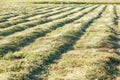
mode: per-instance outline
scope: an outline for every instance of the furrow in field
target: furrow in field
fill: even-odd
[[[113,33],[114,31],[117,37],[116,44],[117,42],[117,48],[116,46],[115,51],[118,55],[119,56],[120,56],[120,7],[119,9],[120,6],[118,5],[116,5],[115,12],[116,15],[115,22],[117,28],[115,29],[113,29]],[[117,68],[118,73],[117,74],[116,80],[119,80],[120,78],[120,60],[119,63],[116,65],[115,65]],[[119,58],[119,59],[120,59],[120,58]]]
[[[4,22],[8,20],[6,19],[13,17],[18,16],[18,14],[8,14],[10,15],[2,16],[0,18],[0,22]]]
[[[8,15],[16,13],[18,14],[22,14],[24,15],[19,15],[15,17],[12,17],[5,20],[11,20],[15,19],[24,18],[25,15],[31,16],[31,15],[35,14],[36,15],[40,13],[42,13],[40,12],[45,10],[45,11],[49,10],[48,11],[54,8],[61,7],[61,8],[64,7],[62,8],[69,7],[69,4],[68,6],[64,5],[52,5],[54,6],[49,5],[45,6],[41,5],[37,5],[32,7],[27,5],[28,6],[24,5],[26,6],[19,5],[22,7],[18,7],[21,9],[14,11],[14,8],[6,12],[2,12],[0,15],[0,17],[6,16],[10,16]],[[83,6],[87,6],[85,5],[79,5],[79,7]],[[77,6],[70,6],[75,8]],[[59,10],[59,9],[58,8],[58,10]],[[45,13],[45,12],[44,11],[44,13]],[[26,16],[26,17],[27,17],[28,16]]]
[[[114,6],[111,5],[107,7],[107,9],[100,19],[96,20],[95,23],[92,24],[90,28],[87,29],[85,35],[82,37],[81,38],[77,43],[78,44],[74,47],[79,49],[82,48],[102,48],[100,49],[105,48],[110,48],[110,49],[114,48],[116,43],[112,40],[115,40],[116,38],[113,32],[112,33],[112,28],[115,28],[116,27],[114,23],[115,14],[114,13]],[[100,25],[97,25],[98,24]]]
[[[19,16],[19,19],[11,20],[0,24],[0,28],[5,28],[9,27],[22,23],[28,22],[30,20],[25,19],[25,16],[27,19],[28,15],[27,18],[25,14],[24,17],[24,18],[20,18]],[[56,8],[59,9],[62,7],[58,7],[60,8]],[[60,10],[61,12],[63,11],[61,10]],[[51,12],[53,11],[52,9]],[[43,15],[42,13],[41,15]],[[62,8],[62,9],[63,9],[64,8]],[[41,10],[41,12],[42,12],[42,11]],[[46,13],[47,15],[47,12]],[[32,15],[33,15],[33,14],[32,13]],[[40,14],[39,13],[39,15],[40,15]]]
[[[64,8],[60,11],[61,10],[54,10],[50,13],[45,14],[41,15],[39,15],[28,18],[28,20],[30,20],[38,18],[43,18],[55,15],[61,13],[61,11],[65,11],[69,10],[67,11],[74,9],[73,7],[67,7],[69,8]]]
[[[62,28],[60,28],[50,33],[44,37],[40,39],[39,38],[35,44],[37,49],[36,49],[32,52],[29,51],[28,53],[20,52],[10,54],[5,56],[4,59],[7,59],[0,62],[6,61],[4,62],[8,62],[6,68],[2,69],[0,70],[4,70],[8,71],[5,73],[1,73],[1,76],[5,74],[6,74],[6,78],[9,80],[10,79],[32,79],[33,78],[37,80],[38,76],[35,77],[35,73],[36,75],[38,70],[40,74],[42,70],[45,65],[50,63],[50,61],[54,60],[56,57],[61,55],[61,53],[65,52],[75,43],[79,36],[83,35],[83,32],[88,28],[90,24],[96,20],[96,19],[100,17],[105,8],[106,7],[102,6],[90,12],[90,13],[83,17],[71,24],[67,25],[66,25]],[[7,68],[9,64],[9,60],[11,61],[13,58],[13,60],[10,64],[12,67],[11,68]],[[16,65],[20,63],[19,68],[14,65],[16,63],[17,63]],[[17,55],[18,53],[19,59],[17,57],[15,60],[15,55]],[[24,55],[20,60],[20,55]],[[42,78],[40,76],[40,78],[38,80]],[[12,68],[13,66],[15,68]],[[37,52],[35,51],[38,50]],[[87,21],[86,19],[87,17]],[[37,42],[37,46],[36,44]],[[44,51],[43,49],[44,47]],[[32,47],[31,48],[33,49]],[[10,73],[7,73],[8,72]]]
[[[61,6],[62,5],[58,6],[55,7],[67,8],[70,7],[72,8],[72,6],[63,6],[65,5]],[[78,7],[87,6],[85,5],[81,5]],[[41,10],[38,10],[39,15],[41,12]],[[51,9],[48,8],[47,10],[49,11]],[[45,10],[44,9],[45,12],[44,13],[47,11]],[[52,11],[57,11],[55,10],[54,10]],[[47,5],[46,7],[48,7]],[[74,8],[75,8],[75,7],[74,6]],[[59,10],[59,9],[58,8],[58,10]],[[39,14],[39,12],[40,12],[40,13]]]
[[[15,24],[20,23],[23,22],[18,20],[20,19],[22,20],[32,17],[34,18],[34,16],[38,17],[36,16],[40,16],[40,13],[42,17],[43,13],[45,16],[45,14],[49,13],[50,14],[50,12],[52,16],[53,15],[56,13],[52,14],[52,13],[56,11],[62,10],[62,8],[64,12],[64,8],[66,9],[66,7],[61,6],[63,7],[59,6],[60,7],[55,6],[57,7],[51,7],[47,8],[47,6],[45,10],[43,7],[43,10],[37,10],[40,12],[35,12],[28,14],[26,14],[14,17],[9,20],[13,20],[13,21],[9,21],[5,23],[1,23],[0,27],[3,28],[8,27],[14,24],[17,25]],[[67,9],[70,10],[73,8],[71,6],[71,9]],[[17,21],[15,23],[14,19],[15,20]],[[69,8],[69,7],[68,6],[68,8]],[[46,15],[46,16],[47,16],[48,15]],[[49,15],[49,16],[50,16],[51,15]],[[28,19],[28,21],[29,21],[29,20]]]
[[[42,72],[46,74],[42,75],[42,79],[47,80],[70,80],[68,79],[77,80],[107,80],[119,80],[120,75],[120,71],[118,67],[117,67],[120,63],[120,57],[111,50],[104,49],[107,47],[108,48],[114,48],[114,46],[110,46],[115,42],[113,40],[115,39],[114,36],[115,36],[113,32],[112,32],[110,28],[114,28],[116,27],[114,21],[115,17],[116,17],[114,13],[114,6],[110,5],[108,5],[106,9],[100,18],[99,18],[91,24],[82,37],[77,41],[72,50],[62,55],[61,58],[56,61],[52,64],[48,66],[46,66],[46,71],[50,71],[48,73],[44,72]],[[113,39],[111,42],[111,36],[112,38]],[[104,48],[103,50],[101,49]]]
[[[44,7],[44,8],[37,11],[34,11],[30,13],[21,15],[16,17],[14,17],[12,18],[16,20],[19,19],[26,19],[30,17],[31,17],[42,14],[48,13],[53,11],[54,10],[60,10],[66,7],[57,6],[59,7],[55,6],[51,6],[53,7]]]
[[[39,8],[35,8],[34,6],[33,8],[30,8],[34,10],[27,10],[26,9],[24,10],[25,12],[23,12],[21,11],[21,14],[19,16],[11,17],[11,18],[7,19],[9,21],[10,20],[20,19],[20,18],[23,18],[26,17],[26,14],[28,16],[28,15],[34,14],[40,11],[47,10],[55,7],[49,7],[49,8],[48,7],[39,7]],[[5,15],[9,15],[10,13]],[[26,11],[28,11],[27,13]],[[25,7],[28,8],[28,7]],[[26,12],[26,13],[25,12]],[[3,15],[4,16],[4,15]]]
[[[32,13],[30,12],[36,11],[40,9],[45,7],[46,9],[46,6],[40,6],[42,5],[36,6],[31,6],[33,5],[30,6],[26,5],[22,6],[24,5],[19,5],[19,9],[15,10],[13,9],[17,8],[12,6],[12,10],[10,6],[10,9],[6,11],[6,10],[1,12],[0,15],[0,16],[4,16],[15,13],[20,13],[20,14],[25,12],[28,11],[30,11],[26,13]],[[8,8],[8,6],[5,7],[4,5],[4,8]],[[50,5],[49,8],[51,7]],[[21,10],[20,12],[18,11]],[[18,6],[17,5],[17,7],[18,7]]]
[[[51,34],[48,33],[51,37],[55,37],[61,35],[64,31],[66,31],[69,26],[69,25],[73,25],[73,23],[76,23],[76,24],[81,22],[79,22],[81,20],[81,21],[84,20],[83,23],[84,21],[88,21],[90,19],[88,18],[88,20],[84,20],[84,17],[86,17],[86,15],[89,15],[87,14],[85,15],[85,16],[82,17],[82,19],[77,17],[79,19],[75,20],[73,23],[67,24],[68,25],[67,28],[66,27],[61,27],[55,30],[55,31],[51,32]],[[36,48],[37,47],[37,44],[36,44],[36,47],[32,47],[32,49],[31,50],[36,51],[33,48],[38,49]],[[28,51],[25,49],[22,50],[22,51]],[[27,47],[31,47],[29,44]],[[32,44],[35,44],[35,43],[32,43]],[[77,14],[79,14],[78,12]],[[60,31],[62,31],[62,33]],[[41,39],[40,37],[39,39]],[[90,11],[93,12],[93,11]],[[73,14],[76,15],[76,14]],[[63,29],[61,30],[61,29]],[[66,29],[64,30],[64,29]],[[55,34],[55,33],[57,33]],[[41,49],[42,50],[42,48]],[[90,18],[91,18],[91,17]],[[92,21],[92,20],[91,20]],[[65,25],[66,26],[66,25]],[[71,29],[71,28],[70,28]],[[59,29],[60,29],[60,30]],[[62,30],[63,30],[63,31]],[[47,35],[46,35],[47,36]],[[39,45],[38,45],[39,46]]]
[[[52,6],[52,7],[44,7],[42,10],[34,11],[30,13],[30,12],[26,12],[27,10],[25,10],[23,12],[21,11],[23,15],[20,14],[20,15],[17,15],[17,14],[19,14],[19,13],[16,13],[16,16],[12,16],[12,17],[4,17],[4,15],[1,20],[2,22],[6,22],[13,19],[13,20],[15,19],[15,20],[19,20],[19,19],[25,19],[33,16],[32,16],[39,15],[39,14],[43,14],[47,12],[52,12],[52,10],[56,9],[55,10],[59,10],[65,7],[57,7],[57,6]],[[10,16],[10,14],[5,16]],[[15,13],[11,13],[15,15]],[[47,11],[45,12],[45,11]],[[27,8],[27,7],[26,8]],[[21,10],[21,9],[20,9]],[[25,12],[26,12],[26,13]]]
[[[118,20],[116,21],[115,21],[117,28],[112,30],[114,31],[113,32],[116,34],[117,38],[117,42],[118,46],[116,48],[116,53],[120,55],[120,10],[119,12],[120,8],[119,9],[120,6],[118,5],[117,4],[116,9],[115,13],[116,11],[116,16],[115,20]]]
[[[82,10],[88,7],[91,7],[89,6],[85,6],[87,7],[83,7],[75,9],[65,12],[61,12],[61,14],[51,16],[46,19],[42,18],[40,19],[42,20],[37,19],[39,20],[32,20],[26,23],[22,23],[18,25],[12,27],[12,26],[8,28],[2,29],[0,31],[0,35],[2,39],[2,36],[7,36],[13,33],[24,30],[28,28],[32,27],[36,25],[38,25],[49,22],[55,20],[67,17],[69,14],[69,16],[75,13],[77,13],[77,12]]]
[[[58,14],[57,16],[53,16],[47,17],[50,19],[58,19],[63,18],[68,16],[72,16],[70,15],[73,14],[83,10],[84,9],[89,8],[87,7],[91,7],[91,5],[86,5],[88,6],[77,7],[74,9],[68,12],[69,11],[65,11],[64,14]]]
[[[18,20],[13,20],[0,23],[0,29],[6,28],[11,26],[16,25],[22,23],[28,22],[30,20],[20,19]]]
[[[58,10],[58,11],[63,9],[67,7],[65,6],[60,6],[56,7],[58,6],[48,7],[46,5],[46,9],[40,10],[36,11],[38,12],[34,12],[31,14],[25,15],[24,17],[24,15],[20,18],[24,18],[24,19],[36,16],[38,15],[47,13],[52,12]]]
[[[31,11],[32,11],[32,9],[35,9],[33,7],[31,9],[29,9],[30,7],[28,7],[26,6],[26,7],[23,7],[23,6],[19,7],[19,10],[15,10],[15,8],[13,8],[8,10],[7,11],[5,10],[5,11],[2,11],[3,14],[0,15],[0,22],[6,22],[6,21],[12,20],[12,18],[17,17],[23,14],[25,15],[25,14],[28,14],[28,13],[30,14]],[[4,10],[4,8],[7,8],[7,7],[4,7],[3,10]],[[27,12],[29,10],[29,12]],[[2,8],[1,8],[2,9]]]
[[[39,80],[41,78],[41,79],[46,80],[119,80],[120,78],[116,78],[118,73],[119,73],[118,68],[117,69],[116,65],[120,64],[120,56],[119,56],[115,54],[111,54],[107,52],[103,52],[97,51],[93,49],[86,49],[82,50],[73,50],[66,53],[62,55],[60,59],[56,61],[53,62],[55,63],[48,66],[50,67],[46,66],[47,70],[48,72],[49,70],[49,73],[43,72],[41,73],[47,73],[43,75],[42,74],[42,78],[40,76]]]
[[[64,25],[72,22],[78,19],[87,14],[88,14],[88,12],[92,11],[98,7],[96,4],[95,6],[91,7],[88,8],[84,10],[72,15],[65,18],[61,19],[51,22],[41,25],[31,28],[25,30],[14,34],[6,37],[0,40],[1,44],[0,42],[0,51],[1,55],[5,55],[3,54],[6,53],[10,51],[15,51],[26,45],[27,45],[32,42],[37,38],[43,36],[47,33],[51,32],[51,31],[56,29],[56,28],[64,26]],[[43,27],[44,26],[46,27]]]
[[[33,16],[34,14],[30,14],[29,16],[28,15],[24,15],[23,17],[20,18],[20,17],[18,19],[7,21],[6,22],[0,23],[0,28],[6,28],[16,24],[15,25],[20,23],[24,23],[25,21],[28,22],[29,20],[25,19],[30,17]],[[56,11],[57,9],[61,9],[60,11],[62,12],[62,8],[64,12],[64,8],[59,7],[59,8],[54,8]],[[49,12],[50,13],[49,11],[51,11],[51,13],[54,13],[52,12],[53,10],[49,10],[48,12],[46,11],[46,13],[45,14],[47,14]],[[43,14],[41,14],[42,16]],[[68,9],[69,10],[69,8]],[[42,11],[41,12],[42,13]],[[30,16],[30,15],[32,15]],[[35,12],[34,12],[35,13]],[[39,15],[40,15],[40,14]]]

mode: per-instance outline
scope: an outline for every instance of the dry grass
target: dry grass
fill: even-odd
[[[120,64],[120,61],[119,56],[115,55],[116,54],[111,54],[103,52],[95,52],[97,51],[93,49],[87,50],[88,49],[84,50],[74,50],[62,55],[61,59],[60,59],[55,62],[55,64],[50,65],[48,69],[49,70],[48,77],[43,77],[43,79],[52,80],[81,80],[105,80],[116,79],[116,76],[120,74],[117,74],[118,71],[119,73],[120,69],[118,70],[118,68],[116,66]]]
[[[0,27],[0,80],[37,80],[41,79],[45,80],[80,80],[78,79],[85,80],[110,80],[119,79],[120,73],[120,63],[119,50],[120,46],[119,35],[119,23],[120,25],[119,16],[120,11],[119,5],[106,5],[64,5],[66,4],[58,5],[46,5],[32,4],[30,5],[22,3],[16,3],[13,5],[11,5],[15,3],[10,3],[6,4],[0,4],[2,6],[0,10],[0,22],[1,20]],[[7,0],[3,1],[6,3]],[[20,2],[15,0],[14,0],[16,2]],[[119,22],[118,24],[115,22]],[[33,0],[28,0],[31,1]]]

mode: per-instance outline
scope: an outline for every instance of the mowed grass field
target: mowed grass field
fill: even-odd
[[[51,4],[28,4],[18,3],[14,4],[10,3],[7,4],[1,3],[0,14],[0,80],[120,80],[120,5],[110,4],[78,4],[80,5],[72,4],[57,4],[59,5]]]

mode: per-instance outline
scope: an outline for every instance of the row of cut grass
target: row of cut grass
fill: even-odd
[[[48,17],[48,19],[44,18],[39,19],[41,20],[38,19],[29,21],[30,22],[22,23],[20,24],[12,27],[12,26],[8,28],[2,29],[0,31],[0,36],[7,36],[13,33],[24,30],[31,27],[45,23],[55,20],[67,17],[68,14],[69,16],[78,12],[79,11],[80,11],[88,7],[87,5],[86,7],[82,7],[76,10],[77,9],[73,9],[71,12],[71,10],[67,12],[61,12],[61,14],[55,15]]]
[[[51,7],[53,6],[49,6],[49,8],[45,6],[46,7],[40,7],[38,8],[34,7],[30,9],[34,9],[32,10],[24,10],[26,11],[30,11],[26,13],[22,13],[21,11],[21,15],[19,12],[18,14],[20,15],[13,17],[9,18],[8,21],[11,20],[13,20],[22,19],[20,18],[24,19],[36,13],[39,13],[39,11],[44,12],[44,10],[48,11],[50,8],[50,10],[57,7],[60,8],[58,6],[54,7],[56,6]],[[26,8],[28,8],[27,6]],[[9,14],[10,14],[10,13],[9,12]],[[8,15],[8,14],[7,13],[7,15]]]
[[[85,35],[79,40],[81,41],[78,41],[76,46],[74,47],[79,49],[80,48],[113,48],[117,46],[116,42],[113,40],[116,40],[117,39],[114,33],[112,33],[112,28],[116,27],[115,26],[114,21],[115,17],[114,10],[114,6],[110,5],[111,6],[108,6],[105,12],[100,19],[96,20],[91,26],[91,27],[87,29]],[[101,25],[98,25],[99,24]]]
[[[47,49],[43,51],[41,51],[37,53],[22,53],[20,54],[25,54],[27,55],[23,57],[25,58],[17,58],[13,60],[13,64],[11,63],[12,66],[11,69],[8,65],[6,67],[8,67],[10,68],[6,68],[5,70],[5,66],[4,65],[4,69],[2,69],[0,70],[4,70],[8,71],[5,74],[7,75],[8,73],[8,76],[5,77],[9,80],[10,79],[17,79],[21,80],[24,79],[28,80],[33,78],[32,73],[33,75],[35,70],[36,72],[36,69],[40,69],[41,70],[45,64],[49,63],[53,58],[54,60],[54,57],[62,53],[68,49],[69,49],[71,45],[73,45],[76,40],[76,38],[77,40],[79,35],[80,37],[83,33],[85,29],[86,28],[90,25],[87,25],[92,21],[90,20],[94,21],[97,18],[99,18],[103,11],[104,7],[105,6],[102,6],[98,8],[93,11],[90,12],[90,13],[78,20],[81,23],[73,23],[73,25],[68,25],[64,26],[65,32],[62,27],[59,31],[58,29],[58,31],[62,32],[54,35],[46,36],[46,39],[44,40],[49,40],[48,43],[50,44],[45,43],[46,47]],[[83,18],[87,18],[89,19],[82,23],[81,24],[82,19],[85,19]],[[7,61],[5,60],[6,63],[6,65],[8,61],[9,63],[10,57],[11,56],[9,56]],[[17,54],[15,55],[19,54],[19,52],[18,53],[14,53],[11,55]],[[1,74],[1,75],[4,74],[5,73],[2,73]],[[19,66],[15,66],[17,65],[19,64]],[[23,63],[20,62],[22,61]],[[42,49],[42,46],[41,47]],[[5,56],[4,58],[5,59]]]
[[[28,15],[24,15],[24,16],[22,16],[21,18],[20,17],[19,18],[17,17],[19,19],[11,20],[0,24],[0,28],[6,28],[16,24],[15,25],[21,23],[21,22],[25,22],[25,19],[28,18],[34,15],[34,14],[31,14],[28,16]],[[58,8],[56,9],[61,9],[61,7]],[[52,12],[52,10],[48,10]],[[42,16],[43,14],[41,14]],[[47,11],[46,14],[47,14]],[[42,13],[42,11],[41,12]],[[62,8],[63,9],[63,8]],[[61,10],[60,10],[61,11]],[[40,15],[40,14],[39,14]],[[27,21],[27,20],[26,21]],[[28,21],[29,21],[29,20]]]
[[[7,21],[8,18],[14,17],[18,15],[19,14],[8,14],[10,15],[1,16],[0,18],[0,22],[4,22]]]
[[[80,80],[78,79],[85,80],[119,80],[120,78],[120,56],[118,55],[114,52],[111,51],[113,50],[104,51],[99,50],[100,45],[98,44],[104,42],[104,44],[101,44],[106,46],[100,47],[105,48],[107,46],[112,46],[109,44],[107,44],[106,37],[112,38],[112,41],[108,40],[109,41],[114,43],[115,37],[114,39],[115,34],[113,33],[109,27],[117,29],[117,26],[115,26],[114,19],[117,19],[114,17],[116,17],[113,11],[115,6],[108,6],[104,12],[99,19],[98,19],[93,23],[90,26],[86,31],[85,33],[75,45],[74,50],[68,51],[70,52],[65,53],[61,56],[59,60],[56,61],[52,64],[48,66],[45,66],[46,71],[45,71],[38,75],[36,76],[42,76],[38,79],[49,80]],[[114,46],[113,43],[112,45]],[[110,14],[107,14],[108,13]]]
[[[46,74],[42,76],[42,79],[47,80],[70,80],[68,79],[76,80],[80,80],[78,79],[85,80],[96,80],[94,79],[99,80],[118,80],[120,79],[119,76],[120,69],[118,70],[117,66],[120,65],[120,56],[119,56],[115,54],[111,54],[107,52],[103,52],[97,51],[93,49],[85,49],[81,50],[73,50],[66,53],[62,55],[60,59],[56,61],[55,60],[55,64],[52,64],[48,66],[50,67],[46,66],[47,69],[45,70],[50,72],[47,72],[49,73],[43,72],[46,73]]]
[[[31,28],[28,29],[14,34],[7,37],[4,37],[6,38],[0,40],[1,44],[0,42],[0,51],[1,55],[5,55],[3,54],[6,53],[10,51],[15,51],[31,42],[32,42],[37,38],[43,36],[47,33],[52,31],[53,30],[54,30],[59,27],[61,27],[66,24],[69,23],[73,22],[73,21],[78,19],[86,14],[91,11],[92,11],[98,7],[98,6],[95,5],[95,6],[89,8],[84,10],[83,12],[79,12],[75,14],[71,17],[70,18],[68,17],[62,19],[56,20],[56,21],[45,24]],[[46,27],[43,27],[44,26]]]
[[[62,8],[62,10],[52,10],[50,14],[50,11],[48,14],[46,11],[46,14],[40,15],[39,15],[32,17],[28,18],[28,20],[31,20],[37,18],[46,18],[44,17],[48,18],[47,17],[55,15],[60,14],[60,13],[68,10],[68,11],[73,9],[75,8],[69,7],[67,8]]]
[[[39,9],[41,10],[38,9],[37,11],[33,11],[32,13],[24,14],[25,15],[15,17],[15,19],[22,19],[20,18],[25,19],[36,16],[42,14],[40,15],[45,14],[46,14],[50,12],[53,12],[53,10],[61,10],[65,8],[66,7],[57,6],[54,6],[50,7],[45,7],[41,9],[43,10]]]
[[[15,9],[13,5],[12,8],[12,10],[10,9],[11,12],[7,11],[9,12],[5,13],[5,15],[2,15],[0,20],[3,22],[9,21],[15,19],[15,20],[24,19],[34,16],[39,14],[43,14],[45,13],[48,11],[49,12],[53,12],[49,10],[56,10],[58,9],[59,10],[65,7],[66,6],[62,6],[62,7],[55,5],[57,6],[48,6],[50,7],[46,6],[39,8],[41,9],[38,8],[37,10],[36,6],[33,6],[31,9],[31,7],[27,5],[21,6],[23,5],[18,5],[20,6],[18,10]],[[29,10],[32,9],[34,10]],[[40,6],[42,6],[41,4]],[[38,5],[37,4],[37,6],[38,6]],[[8,6],[7,5],[7,7],[8,7]],[[10,5],[10,7],[11,7],[11,6]],[[18,7],[18,6],[17,5],[17,7]],[[1,9],[2,9],[2,8],[1,7]],[[4,8],[3,7],[3,9],[4,9]],[[55,8],[56,9],[54,9],[54,8]],[[16,10],[16,11],[15,12],[15,10]],[[12,17],[12,15],[13,15],[13,16]],[[14,15],[15,15],[15,16],[14,17]],[[46,12],[45,12],[45,11],[46,11]]]

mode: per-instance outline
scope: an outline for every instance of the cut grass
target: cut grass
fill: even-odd
[[[114,33],[113,34],[111,28],[114,28],[115,26],[114,22],[113,22],[115,18],[115,15],[113,11],[112,12],[113,8],[110,6],[106,9],[106,10],[104,14],[103,13],[102,17],[95,21],[91,26],[91,27],[86,30],[87,31],[84,36],[80,39],[81,40],[77,42],[79,43],[74,47],[79,49],[80,48],[114,48],[118,46],[115,41],[117,40],[117,38]],[[98,25],[96,24],[101,23],[101,25]],[[112,15],[114,17],[109,17]],[[112,8],[112,10],[110,9]],[[107,14],[108,13],[110,14]]]
[[[61,35],[55,37],[49,36],[51,37],[47,40],[50,40],[50,44],[45,43],[45,44],[47,49],[39,52],[37,53],[24,53],[23,51],[23,54],[27,54],[25,58],[18,59],[18,58],[14,60],[13,61],[13,66],[9,68],[7,69],[8,65],[7,67],[6,65],[6,69],[4,68],[5,70],[9,70],[7,71],[12,73],[10,74],[8,80],[11,79],[32,79],[33,76],[30,75],[35,73],[33,72],[36,71],[38,69],[40,69],[41,70],[46,63],[47,65],[50,61],[54,60],[54,57],[55,59],[57,55],[59,55],[64,52],[68,49],[69,49],[71,45],[73,45],[76,40],[78,36],[82,35],[83,31],[82,32],[83,28],[88,28],[86,27],[90,25],[86,25],[90,23],[89,22],[93,21],[100,16],[101,13],[102,15],[102,9],[105,7],[103,6],[102,6],[97,9],[95,9],[94,13],[89,14],[83,18],[90,16],[88,20],[89,21],[84,22],[82,26],[81,23],[75,24],[77,23],[73,24],[74,26],[71,25],[71,27],[69,30],[70,25],[65,27],[67,28],[65,29],[69,29],[65,31],[65,32],[61,29],[62,30]],[[95,14],[97,15],[93,17],[89,15],[93,15],[91,14],[95,15]],[[19,53],[19,52],[15,54],[21,55]],[[9,57],[7,57],[8,60],[7,61],[9,62]],[[50,45],[50,47],[47,47],[48,46]],[[11,56],[10,57],[11,59]]]
[[[69,23],[73,22],[73,21],[78,19],[86,14],[91,11],[92,11],[98,7],[99,6],[94,6],[85,10],[81,13],[76,13],[77,15],[74,16],[70,18],[69,17],[58,20],[50,23],[39,26],[38,26],[31,28],[19,33],[19,36],[18,33],[15,34],[7,37],[0,41],[2,42],[0,45],[0,51],[1,55],[5,55],[3,54],[6,53],[10,51],[14,51],[18,50],[22,47],[30,43],[31,42],[33,42],[36,38],[44,36],[46,33],[51,32],[51,31],[57,29],[55,28],[61,27],[66,24]],[[46,26],[47,27],[42,27],[42,26]]]
[[[78,79],[85,80],[120,80],[120,63],[119,50],[120,46],[119,37],[120,39],[119,32],[120,32],[119,27],[119,5],[77,5],[63,4],[59,5],[51,4],[44,5],[40,4],[34,4],[28,5],[30,4],[17,3],[13,5],[13,3],[2,4],[0,11],[1,23],[1,27],[5,27],[0,29],[0,48],[1,52],[0,63],[0,80],[80,80]],[[26,22],[20,22],[18,21],[29,20]],[[8,14],[10,14],[10,18]]]
[[[12,20],[8,22],[8,21],[4,23],[2,23],[0,24],[0,28],[4,28],[14,25],[25,22],[29,21],[24,19],[20,19],[18,20]]]
[[[90,48],[90,50],[85,49],[87,50],[73,50],[67,53],[62,55],[61,59],[60,59],[56,61],[55,60],[55,64],[51,64],[48,68],[46,67],[49,71],[48,75],[46,72],[47,75],[43,75],[43,79],[50,80],[59,80],[63,79],[64,80],[64,79],[69,80],[69,79],[74,80],[82,79],[83,80],[96,80],[94,79],[101,80],[110,80],[112,79],[113,80],[120,76],[119,72],[120,70],[118,70],[117,65],[120,65],[120,57],[118,55],[114,54],[112,54],[104,52],[97,52],[93,50],[93,52]]]
[[[51,13],[51,17],[54,9],[56,10],[58,10],[57,12],[60,11],[62,12],[62,10],[59,10],[59,9],[63,9],[64,8],[58,7],[58,8],[55,8],[48,11],[46,10],[46,11],[41,11],[41,13],[38,13],[38,12],[36,13],[35,11],[34,14],[32,14],[30,13],[30,14],[27,14],[21,17],[19,17],[17,15],[18,19],[16,18],[15,20],[7,21],[8,22],[2,23],[0,24],[0,28],[6,28],[12,26],[12,25],[16,25],[17,23],[21,23],[21,22],[28,22],[29,21],[29,19],[27,20],[27,18],[29,18],[29,17],[33,17],[39,14],[40,15],[41,14],[41,16],[43,16],[43,12],[46,16],[49,15]],[[40,18],[42,18],[40,17]],[[67,9],[66,9],[67,10]],[[68,9],[69,10],[69,9]],[[64,11],[64,10],[63,10]],[[48,12],[49,12],[49,13]],[[55,13],[55,12],[54,12]],[[47,13],[48,13],[48,14]],[[53,15],[54,15],[54,14]]]
[[[88,7],[89,6],[85,7],[84,7],[77,9],[77,11],[73,9],[72,11],[65,13],[67,12],[62,12],[62,13],[58,15],[54,15],[47,18],[48,19],[44,18],[39,19],[41,20],[37,19],[33,20],[28,22],[19,24],[14,26],[8,27],[10,28],[1,29],[0,31],[0,35],[3,36],[7,36],[13,33],[24,30],[28,28],[32,27],[36,25],[38,25],[49,22],[54,20],[61,19],[67,17],[68,14],[69,16],[75,14],[73,13],[77,13],[80,9],[80,11]]]

